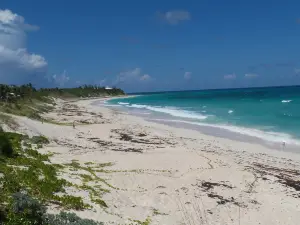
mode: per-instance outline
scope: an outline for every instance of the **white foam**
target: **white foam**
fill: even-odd
[[[135,112],[135,114],[146,115],[150,115],[152,113],[144,112]]]
[[[193,119],[203,120],[207,118],[208,117],[198,113],[195,113],[190,111],[182,110],[172,107],[163,107],[153,106],[143,105],[134,104],[130,105],[127,105],[127,107],[139,108],[140,109],[147,109],[153,111],[164,113],[177,117]]]
[[[233,110],[229,110],[228,113],[230,114],[234,112]]]
[[[118,102],[118,104],[123,105],[129,105],[129,103],[125,102]]]
[[[284,103],[288,103],[292,101],[293,100],[283,100],[280,102]]]
[[[105,104],[105,106],[112,107],[121,107],[121,105],[115,105]]]
[[[143,105],[133,104],[127,107],[140,108],[146,108],[149,106],[145,105]]]
[[[252,128],[240,127],[230,125],[216,124],[211,124],[195,122],[190,121],[178,120],[155,119],[152,120],[154,120],[170,122],[179,122],[184,123],[201,126],[211,127],[215,128],[219,128],[230,131],[231,132],[240,133],[240,134],[258,138],[266,141],[273,142],[277,142],[282,143],[283,141],[288,144],[300,145],[300,141],[299,140],[295,140],[291,135],[283,133],[275,132],[267,132],[260,130]]]

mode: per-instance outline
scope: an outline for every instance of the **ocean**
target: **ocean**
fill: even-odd
[[[300,145],[300,86],[292,86],[288,87],[272,87],[256,88],[234,89],[188,91],[168,92],[139,94],[133,98],[114,99],[107,102],[106,104],[119,107],[134,114],[140,115],[157,122],[190,125],[194,127],[203,127],[220,129],[238,135],[244,135],[250,137],[259,139],[266,142],[283,143],[296,145]]]

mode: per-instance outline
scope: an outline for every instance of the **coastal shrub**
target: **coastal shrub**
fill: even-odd
[[[11,148],[13,149],[13,153],[18,153],[21,149],[21,141],[27,137],[25,136],[17,133],[9,132],[0,132],[0,135],[3,136],[3,140],[6,139],[7,139],[10,144]]]
[[[32,142],[39,143],[48,143],[48,139],[42,136],[37,136],[33,138],[33,142],[29,137],[14,133],[8,133],[2,132],[0,137],[5,141],[0,140],[1,149],[0,160],[0,171],[3,176],[0,179],[0,185],[1,189],[0,194],[0,200],[3,202],[8,202],[12,194],[18,192],[22,189],[26,190],[29,195],[33,196],[43,202],[53,202],[65,209],[72,209],[81,210],[90,207],[90,206],[84,203],[81,197],[77,197],[65,195],[65,188],[73,185],[64,179],[59,178],[58,173],[64,166],[49,164],[49,156],[45,154],[42,154],[32,147]],[[62,193],[62,196],[57,196],[56,193]],[[25,149],[23,149],[25,143],[27,143]],[[5,157],[8,156],[12,155],[14,157]]]
[[[8,213],[4,223],[6,225],[41,225],[46,224],[44,220],[44,215],[46,212],[46,208],[37,201],[26,194],[19,192],[14,194],[13,194],[11,202],[9,208],[9,213]]]
[[[6,217],[6,213],[5,206],[3,205],[1,205],[2,204],[4,203],[0,202],[0,218],[0,225],[2,225]]]
[[[91,201],[103,207],[107,208],[108,206],[104,200],[100,199],[96,199],[92,198]]]
[[[92,220],[87,219],[83,219],[79,217],[73,213],[60,212],[59,214],[55,215],[46,213],[46,207],[39,202],[38,200],[34,199],[25,193],[19,192],[12,195],[12,198],[7,210],[7,214],[0,214],[0,224],[7,225],[105,225],[101,222],[96,222]]]
[[[62,206],[67,210],[70,209],[81,210],[90,208],[90,205],[84,203],[82,198],[80,197],[73,196],[69,195],[66,195],[62,196],[54,196],[53,198],[58,201],[59,201]]]
[[[89,219],[83,219],[77,216],[76,214],[72,213],[61,212],[60,214],[54,215],[47,215],[46,220],[48,225],[103,225],[105,224],[101,222],[97,222]]]
[[[49,144],[49,140],[44,136],[34,136],[31,138],[31,142],[34,144]]]
[[[44,154],[39,153],[37,150],[34,150],[30,148],[29,148],[27,149],[26,150],[26,154],[29,156],[34,157],[34,158],[39,160],[42,161],[49,161],[49,156]]]
[[[0,155],[6,156],[7,157],[11,157],[13,153],[13,148],[5,132],[1,132],[0,130]]]
[[[39,113],[35,111],[31,111],[31,112],[25,114],[22,116],[26,116],[31,119],[37,120],[41,120],[42,118]]]
[[[108,207],[105,202],[101,199],[103,193],[110,192],[102,187],[103,184],[113,188],[103,179],[97,176],[96,173],[98,166],[104,167],[111,164],[94,165],[97,167],[84,166],[74,160],[69,164],[64,165],[54,164],[50,164],[49,154],[42,154],[38,152],[36,146],[32,145],[34,143],[44,143],[49,143],[48,139],[42,136],[37,136],[30,138],[27,136],[15,133],[1,132],[2,136],[10,145],[11,157],[0,155],[0,171],[1,175],[0,180],[0,224],[7,225],[17,224],[26,225],[36,224],[47,225],[55,225],[44,221],[35,222],[40,220],[41,214],[39,210],[39,202],[46,204],[53,204],[64,210],[81,210],[93,208],[84,202],[82,197],[69,195],[65,192],[67,187],[73,187],[82,190],[88,190],[90,199],[93,203],[104,207]],[[59,177],[59,172],[66,167],[86,171],[86,174],[82,176],[83,185],[75,185]],[[100,224],[93,221],[81,220],[80,218],[73,224]],[[24,189],[29,196],[34,196],[34,199],[27,197],[19,192]],[[94,182],[99,184],[90,186],[89,182]],[[1,223],[4,217],[6,222]],[[0,144],[5,146],[2,140]]]

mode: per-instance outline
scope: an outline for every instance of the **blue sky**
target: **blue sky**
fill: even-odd
[[[59,0],[45,1],[31,0],[27,1],[15,0],[0,0],[0,82],[17,83],[29,81],[40,86],[72,86],[85,83],[103,85],[115,85],[129,91],[147,91],[242,87],[257,86],[289,85],[300,84],[300,2],[294,1],[195,1],[129,1],[113,0],[107,1],[91,0],[81,1]]]

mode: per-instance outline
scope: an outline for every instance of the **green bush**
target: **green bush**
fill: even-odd
[[[13,153],[13,149],[11,144],[8,138],[4,132],[0,132],[0,155],[2,155],[7,157],[11,157]]]
[[[82,219],[73,213],[60,212],[59,214],[55,215],[46,213],[46,208],[38,201],[32,198],[26,194],[19,192],[14,194],[13,194],[11,202],[9,205],[7,211],[9,212],[6,214],[0,214],[0,224],[7,225],[105,225],[101,222],[96,222],[92,220],[86,219]]]
[[[96,222],[92,220],[86,219],[82,219],[76,215],[77,214],[71,213],[61,212],[60,214],[56,215],[47,215],[46,220],[48,225],[104,225],[104,223],[100,222]]]
[[[6,217],[6,214],[4,205],[1,205],[1,202],[0,204],[0,225],[2,225],[2,224],[4,221]]]
[[[55,199],[60,202],[64,207],[65,209],[69,209],[82,210],[90,207],[89,205],[84,203],[81,197],[79,197],[68,195],[64,195],[60,197],[58,196],[54,196],[54,200]]]
[[[31,138],[31,142],[34,144],[39,144],[37,145],[42,144],[48,144],[50,143],[48,139],[44,136],[34,136]]]
[[[20,192],[18,193],[13,194],[11,203],[9,208],[9,212],[7,216],[6,221],[3,223],[6,225],[17,225],[15,224],[22,225],[45,225],[48,223],[45,223],[44,215],[46,212],[46,208],[43,206],[36,200],[23,193]]]

